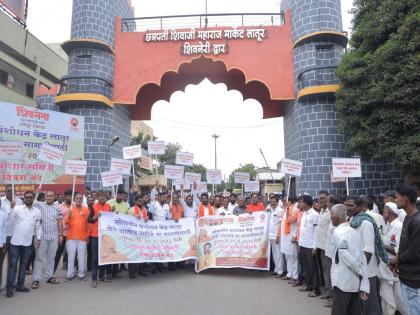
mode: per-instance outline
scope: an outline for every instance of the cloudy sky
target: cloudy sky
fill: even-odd
[[[214,139],[210,136],[215,133],[220,135],[218,142],[218,166],[226,176],[240,164],[253,163],[258,166],[266,166],[259,152],[259,147],[265,153],[269,166],[275,168],[277,162],[284,158],[283,124],[282,118],[262,120],[262,106],[254,100],[249,99],[244,101],[239,91],[227,91],[225,84],[215,85],[205,79],[201,84],[195,86],[191,85],[187,86],[186,90],[175,92],[172,96],[170,102],[160,101],[153,106],[152,113],[152,120],[147,122],[154,130],[155,135],[161,140],[168,142],[179,142],[183,147],[185,151],[194,152],[194,161],[210,168],[214,168]],[[29,0],[29,7],[28,28],[36,36],[46,43],[62,42],[69,39],[70,32],[72,0]],[[132,0],[137,17],[203,13],[205,9],[205,0]],[[280,0],[208,0],[208,13],[259,12],[279,12]],[[352,0],[342,0],[343,29],[349,31],[351,17],[348,12],[351,8]]]

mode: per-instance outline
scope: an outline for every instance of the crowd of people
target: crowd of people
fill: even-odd
[[[287,282],[311,298],[322,298],[333,314],[389,314],[420,315],[420,215],[418,211],[416,188],[403,184],[381,196],[383,203],[376,203],[371,199],[358,196],[333,196],[323,190],[315,198],[306,194],[297,197],[272,194],[265,199],[256,192],[247,197],[226,192],[221,194],[196,193],[194,184],[191,192],[179,191],[159,191],[156,187],[149,193],[139,193],[134,189],[127,193],[120,189],[114,197],[110,192],[86,190],[84,194],[67,190],[60,196],[53,191],[39,192],[26,191],[22,200],[14,196],[11,185],[6,186],[5,195],[1,198],[0,225],[0,288],[2,284],[3,261],[7,261],[6,297],[13,297],[15,292],[29,292],[40,287],[44,263],[46,284],[54,285],[60,284],[54,275],[61,261],[66,272],[65,283],[76,278],[87,282],[87,272],[91,271],[91,287],[96,288],[99,281],[109,282],[122,276],[121,270],[127,269],[129,278],[134,279],[138,275],[146,277],[151,273],[162,272],[166,269],[171,271],[191,265],[191,261],[165,264],[154,263],[98,265],[98,221],[102,212],[112,212],[134,216],[140,220],[177,220],[187,217],[199,217],[217,215],[241,215],[258,211],[266,211],[270,216],[269,235],[273,276]],[[25,286],[25,275],[32,274],[31,289]]]

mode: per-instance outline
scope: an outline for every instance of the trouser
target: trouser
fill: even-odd
[[[403,295],[406,299],[410,315],[416,315],[420,314],[420,288],[412,288],[402,283],[401,282],[401,287]]]
[[[297,255],[287,255],[287,254],[285,255],[287,264],[287,268],[288,274],[287,272],[287,277],[294,279],[298,279],[298,259]]]
[[[330,258],[325,255],[325,250],[320,250],[320,254],[322,265],[323,274],[324,278],[325,294],[328,297],[332,297],[331,280],[331,274],[330,276],[332,262]]]
[[[54,272],[56,271],[59,264],[64,251],[66,247],[66,237],[63,237],[63,242],[58,246],[55,258],[54,271]],[[63,260],[63,264],[65,260],[65,258],[64,257]]]
[[[68,255],[68,259],[67,278],[74,278],[74,273],[75,257],[77,252],[78,266],[78,277],[83,278],[85,275],[85,267],[86,245],[86,241],[74,240],[67,240],[66,244],[66,248]]]
[[[32,277],[34,281],[40,281],[41,277],[43,263],[46,259],[46,278],[47,280],[53,277],[54,273],[54,268],[55,258],[58,246],[58,239],[46,240],[42,239],[39,247],[36,251],[36,255]]]
[[[393,315],[396,313],[397,309],[401,315],[409,315],[408,306],[402,292],[400,281],[396,281],[380,280],[380,291],[381,303],[382,311],[384,315]]]
[[[19,260],[19,268],[17,280],[17,288],[20,288],[24,286],[26,267],[29,257],[31,253],[31,246],[19,246],[11,244],[9,248],[9,262],[8,267],[6,289],[13,289],[14,281],[16,274],[18,262]]]
[[[28,271],[31,269],[30,267],[32,266],[32,271],[34,267],[34,265],[36,252],[35,254],[34,238],[35,239],[33,235],[32,240],[31,249],[26,266],[26,270]]]
[[[97,281],[98,275],[98,269],[99,271],[99,279],[103,279],[105,275],[105,272],[110,278],[112,275],[112,265],[99,266],[98,263],[98,237],[91,237],[90,241],[91,253],[91,265],[92,277],[92,281]]]
[[[135,274],[137,271],[137,264],[135,263],[129,263],[128,265],[128,269],[130,276],[135,276]]]
[[[318,271],[317,260],[316,256],[312,256],[312,249],[310,248],[300,247],[300,251],[302,254],[302,263],[304,274],[304,280],[305,286],[311,289],[316,292],[319,292],[319,276]]]
[[[3,268],[3,264],[9,249],[10,245],[11,236],[7,236],[6,239],[6,243],[2,246],[4,246],[4,251],[2,250],[0,250],[0,289],[2,285]]]
[[[303,254],[301,250],[300,251],[299,249],[297,258],[298,260],[298,281],[303,282],[304,278],[303,261]]]
[[[91,245],[92,247],[91,241],[92,237],[89,237],[89,240],[87,244],[87,270],[90,271],[91,271],[92,261],[92,252]]]
[[[360,315],[361,311],[359,293],[357,292],[344,292],[335,286],[332,291],[333,303],[332,308],[331,315]]]
[[[362,301],[362,308],[363,314],[368,315],[381,315],[381,312],[379,300],[377,286],[377,277],[375,276],[369,278],[370,288],[370,292],[366,301]]]
[[[274,271],[276,273],[279,275],[283,273],[284,270],[283,265],[283,259],[281,251],[280,242],[276,243],[276,240],[270,240],[271,250],[273,256],[274,266],[275,266]]]

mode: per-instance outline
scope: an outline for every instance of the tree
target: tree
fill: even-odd
[[[337,75],[341,81],[342,87],[336,94],[336,107],[342,117],[341,130],[348,139],[347,147],[349,151],[359,154],[365,159],[393,160],[396,165],[414,175],[420,174],[420,112],[419,108],[420,72],[420,29],[418,25],[420,18],[420,3],[416,0],[354,0],[353,34],[350,43],[351,48],[343,57],[340,65],[337,70]]]
[[[242,188],[242,184],[235,183],[234,178],[234,173],[237,172],[242,172],[249,173],[250,175],[250,179],[251,181],[255,180],[257,172],[256,171],[256,167],[254,164],[250,163],[247,163],[249,164],[241,165],[232,172],[229,176],[229,188],[232,189],[238,189]]]

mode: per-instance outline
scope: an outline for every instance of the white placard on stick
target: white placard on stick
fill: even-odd
[[[142,149],[140,143],[139,145],[135,145],[127,147],[123,147],[123,159],[127,159],[127,160],[140,158],[142,155]]]
[[[186,152],[182,152],[178,151],[177,153],[176,151],[176,164],[181,165],[192,166],[193,164],[193,157],[194,157],[193,153]]]
[[[149,141],[148,144],[148,152],[149,156],[154,155],[164,155],[166,147],[165,146],[165,142],[163,141]]]
[[[244,184],[249,182],[250,180],[250,173],[242,172],[235,172],[234,175],[234,179],[235,183],[237,183]]]
[[[206,175],[207,183],[210,184],[221,184],[222,179],[221,170],[217,169],[207,169],[206,171]]]
[[[144,156],[142,156],[139,161],[139,164],[140,168],[144,169],[149,170],[151,171],[153,168],[153,161],[150,157]]]
[[[201,183],[197,183],[197,186],[195,192],[199,194],[203,193],[207,193],[208,192],[207,183],[208,182],[199,182]]]
[[[87,161],[77,160],[66,160],[65,165],[65,174],[68,175],[80,176],[84,176],[86,175],[87,165]]]
[[[22,160],[22,142],[14,141],[0,141],[0,160]]]
[[[164,175],[166,178],[167,179],[172,179],[174,180],[179,179],[183,179],[184,175],[184,166],[174,165],[165,165],[164,168]]]
[[[190,185],[185,183],[184,179],[179,179],[181,180],[174,180],[175,189],[177,190],[181,190],[181,185],[183,185],[183,190],[190,190]]]
[[[130,160],[120,159],[116,158],[112,158],[111,160],[110,169],[112,171],[116,171],[120,172],[124,175],[130,175],[131,171],[131,168],[132,164]]]
[[[58,166],[60,166],[62,163],[65,153],[65,151],[60,150],[46,143],[43,143],[41,147],[38,155],[38,159],[45,162]]]
[[[106,171],[108,172],[103,172],[101,173],[102,185],[103,187],[107,187],[116,186],[124,183],[123,182],[123,181],[121,172],[117,171]]]
[[[333,158],[332,161],[332,176],[335,178],[345,178],[360,177],[362,176],[361,167],[361,162],[360,158]]]
[[[185,183],[188,184],[192,185],[195,182],[197,184],[201,182],[202,176],[200,173],[186,172],[185,173]]]
[[[301,161],[297,161],[288,159],[282,159],[281,163],[281,167],[280,172],[283,173],[295,176],[300,177],[302,172],[302,167],[303,163]]]
[[[244,183],[244,192],[259,192],[260,190],[260,188],[259,181],[249,181],[248,183]]]

